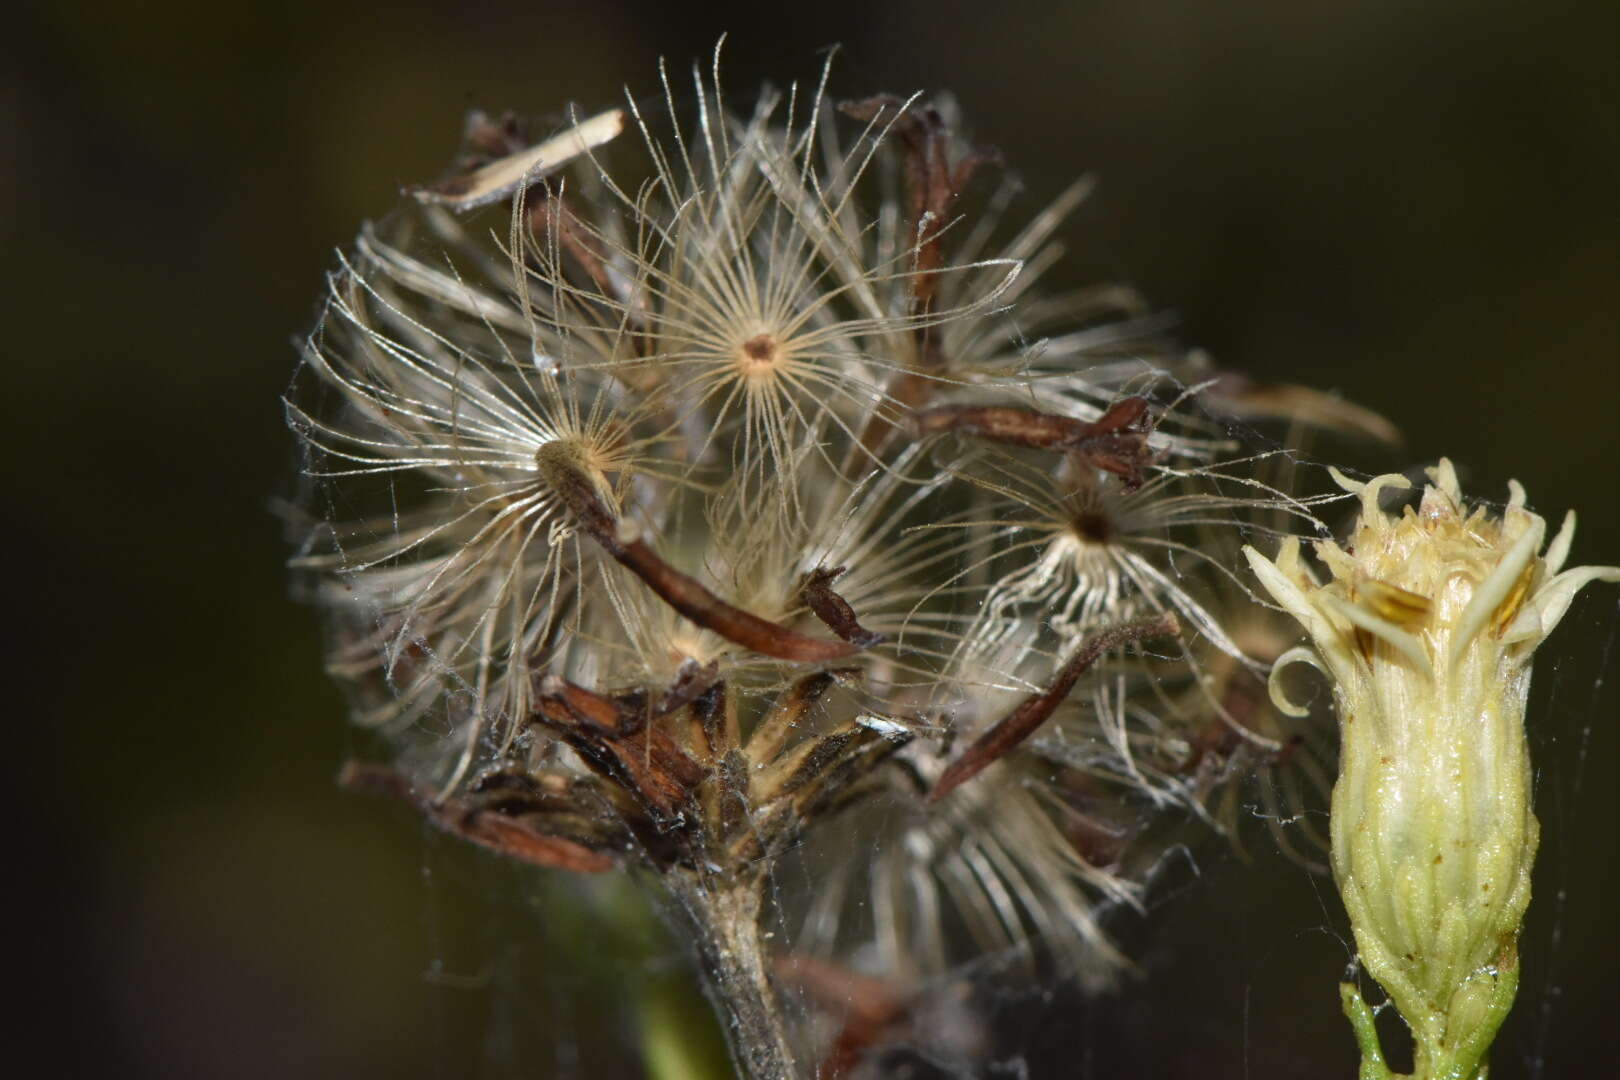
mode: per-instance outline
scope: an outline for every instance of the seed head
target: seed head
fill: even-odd
[[[692,909],[748,1069],[774,1077],[790,1070],[756,932],[768,877],[830,816],[891,808],[876,855],[838,835],[840,880],[866,886],[857,900],[827,884],[807,902],[776,892],[782,910],[810,911],[799,947],[851,962],[864,951],[831,911],[869,910],[892,975],[925,980],[964,957],[948,937],[1031,956],[1042,941],[1099,984],[1124,961],[1102,928],[1108,905],[1137,903],[1162,846],[1137,845],[1158,813],[1199,814],[1224,771],[1207,768],[1199,734],[1211,725],[1273,750],[1208,687],[1211,660],[1260,670],[1228,630],[1219,588],[1236,580],[1204,539],[1252,528],[1257,510],[1311,518],[1310,505],[1259,482],[1223,427],[1199,414],[1181,356],[1129,293],[1109,288],[1044,299],[1034,289],[1062,252],[1052,237],[1085,190],[1079,185],[1021,227],[1003,227],[1016,185],[979,192],[997,157],[965,141],[949,102],[881,96],[834,107],[824,90],[767,92],[746,116],[729,111],[717,75],[693,74],[693,123],[664,75],[665,117],[630,105],[569,123],[537,143],[479,117],[459,172],[362,237],[340,264],[287,402],[321,523],[299,559],[335,629],[330,661],[395,764],[350,768],[349,783],[406,796],[440,827],[521,860],[581,872],[648,866]],[[487,235],[480,215],[508,212]]]

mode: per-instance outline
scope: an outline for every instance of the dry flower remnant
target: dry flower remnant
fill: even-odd
[[[1296,387],[1249,394],[1168,342],[1134,296],[1113,286],[1042,296],[1043,279],[1062,254],[1054,237],[1084,185],[1020,222],[996,153],[966,142],[949,98],[883,96],[837,105],[821,77],[732,110],[722,90],[717,65],[679,89],[663,75],[664,109],[629,105],[542,129],[475,115],[453,178],[425,188],[343,254],[285,407],[306,454],[308,530],[294,566],[328,620],[328,664],[374,742],[342,782],[406,801],[444,831],[550,872],[603,873],[640,867],[678,902],[741,1072],[778,1079],[852,1069],[871,1042],[913,1029],[908,1010],[973,955],[1051,956],[1059,971],[1100,987],[1127,963],[1103,925],[1110,907],[1138,904],[1162,853],[1162,823],[1209,822],[1248,763],[1284,761],[1289,748],[1240,685],[1260,684],[1277,652],[1255,655],[1232,627],[1264,608],[1230,564],[1241,538],[1320,530],[1309,499],[1261,479],[1275,452],[1244,445],[1216,416],[1285,413],[1376,429],[1369,415]],[[882,987],[885,1004],[840,1036],[778,1004],[785,971],[800,984]]]
[[[1486,1076],[1489,1045],[1513,1002],[1519,979],[1518,941],[1540,829],[1531,807],[1532,773],[1524,725],[1533,654],[1559,623],[1577,592],[1592,581],[1620,581],[1620,567],[1563,568],[1575,531],[1572,511],[1544,552],[1545,522],[1526,508],[1524,491],[1516,482],[1501,513],[1465,504],[1451,462],[1441,459],[1416,506],[1394,516],[1379,508],[1380,493],[1409,485],[1399,474],[1360,483],[1335,475],[1362,502],[1361,515],[1346,546],[1323,540],[1315,548],[1332,579],[1321,584],[1302,559],[1297,541],[1287,541],[1274,561],[1246,549],[1253,570],[1278,604],[1302,624],[1313,642],[1279,658],[1278,670],[1298,660],[1323,669],[1332,680],[1341,723],[1341,762],[1331,812],[1332,864],[1365,970],[1383,986],[1414,1033],[1416,1077],[1465,1079]],[[1389,1077],[1370,1010],[1353,983],[1345,983],[1342,996],[1363,1053],[1362,1077]]]

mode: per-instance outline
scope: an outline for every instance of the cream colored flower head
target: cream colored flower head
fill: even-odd
[[[1576,525],[1573,510],[1544,552],[1545,520],[1526,508],[1524,488],[1510,481],[1510,500],[1501,516],[1464,504],[1452,463],[1444,458],[1433,468],[1419,504],[1392,516],[1377,506],[1381,492],[1410,486],[1400,474],[1382,475],[1362,485],[1334,471],[1335,480],[1362,500],[1362,513],[1346,545],[1319,540],[1315,550],[1333,578],[1321,585],[1300,558],[1298,540],[1287,540],[1274,563],[1246,548],[1250,565],[1276,601],[1309,631],[1322,658],[1340,684],[1365,680],[1379,661],[1393,662],[1426,679],[1449,680],[1479,666],[1522,665],[1560,622],[1577,592],[1592,580],[1620,580],[1620,568],[1584,567],[1563,571]]]
[[[1463,502],[1451,462],[1441,459],[1416,506],[1391,515],[1379,507],[1382,491],[1409,486],[1399,474],[1356,483],[1335,472],[1335,480],[1362,499],[1361,515],[1346,545],[1320,540],[1315,551],[1332,576],[1321,584],[1302,560],[1297,539],[1286,540],[1275,562],[1246,547],[1248,562],[1271,596],[1308,631],[1315,649],[1300,646],[1279,657],[1273,673],[1273,699],[1284,711],[1303,716],[1279,694],[1274,675],[1297,660],[1323,668],[1333,681],[1341,728],[1340,774],[1333,793],[1331,820],[1333,869],[1365,969],[1384,986],[1415,1034],[1415,1076],[1473,1077],[1514,997],[1518,974],[1517,938],[1527,904],[1539,829],[1531,808],[1532,773],[1524,727],[1533,653],[1561,621],[1577,591],[1594,580],[1620,581],[1620,567],[1563,569],[1575,530],[1572,512],[1544,552],[1545,521],[1525,508],[1525,492],[1516,482],[1501,514]],[[1360,1023],[1364,1063],[1381,1059],[1370,1021]],[[1350,985],[1351,1017],[1368,1015]]]

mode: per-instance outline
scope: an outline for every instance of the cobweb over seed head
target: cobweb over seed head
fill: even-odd
[[[730,111],[716,70],[680,92],[663,76],[663,109],[601,114],[531,147],[516,125],[473,124],[464,174],[363,233],[336,270],[285,407],[306,454],[311,531],[297,560],[331,626],[328,660],[385,760],[351,770],[352,783],[407,796],[445,829],[521,860],[574,870],[650,866],[692,912],[718,1000],[735,1004],[738,1055],[757,1072],[792,1042],[775,1011],[755,919],[796,927],[773,943],[784,963],[818,963],[918,987],[984,952],[1052,956],[1096,986],[1125,963],[1102,925],[1109,905],[1136,905],[1164,845],[1140,842],[1165,815],[1219,822],[1222,785],[1282,744],[1226,681],[1262,678],[1267,664],[1233,628],[1254,597],[1225,567],[1239,537],[1313,520],[1313,505],[1258,477],[1266,465],[1200,409],[1191,366],[1132,295],[1110,287],[1042,297],[1059,227],[1085,191],[1077,186],[1024,222],[991,154],[962,140],[953,105],[916,96],[833,104],[824,72],[813,88],[764,92],[745,115]],[[447,193],[510,179],[504,212]],[[880,840],[855,845],[833,817]]]

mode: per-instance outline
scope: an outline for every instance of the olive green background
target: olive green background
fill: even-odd
[[[843,94],[951,88],[979,140],[999,146],[1038,206],[1077,173],[1096,171],[1100,193],[1064,231],[1074,253],[1060,280],[1125,279],[1180,316],[1179,333],[1238,370],[1337,389],[1388,414],[1410,437],[1406,454],[1354,463],[1375,470],[1451,454],[1481,494],[1520,477],[1543,512],[1582,511],[1577,561],[1620,562],[1615,410],[1620,397],[1620,8],[1613,4],[1317,2],[634,3],[224,5],[157,0],[137,5],[35,4],[8,18],[0,124],[5,286],[11,637],[6,762],[13,805],[6,882],[14,1058],[36,1039],[60,1075],[142,1077],[636,1076],[636,1000],[650,995],[701,1036],[702,1005],[671,958],[617,899],[580,903],[573,885],[499,866],[428,833],[402,810],[336,792],[331,778],[353,741],[321,668],[314,615],[289,603],[273,497],[291,492],[294,460],[278,404],[335,248],[394,203],[398,186],[438,175],[471,107],[548,112],[652,95],[659,55],[681,70],[728,29],[726,80],[740,100],[762,81],[813,77],[822,45],[843,43],[834,89]],[[1354,1056],[1333,987],[1349,955],[1332,889],[1273,857],[1261,839],[1251,867],[1209,845],[1134,934],[1145,973],[1112,1002],[1008,1003],[1002,1023],[1029,1046],[1032,1076],[1352,1076]],[[1612,1075],[1620,1049],[1615,811],[1617,732],[1614,642],[1620,620],[1612,587],[1581,601],[1541,662],[1535,735],[1545,838],[1519,1010],[1498,1046],[1493,1077]]]

